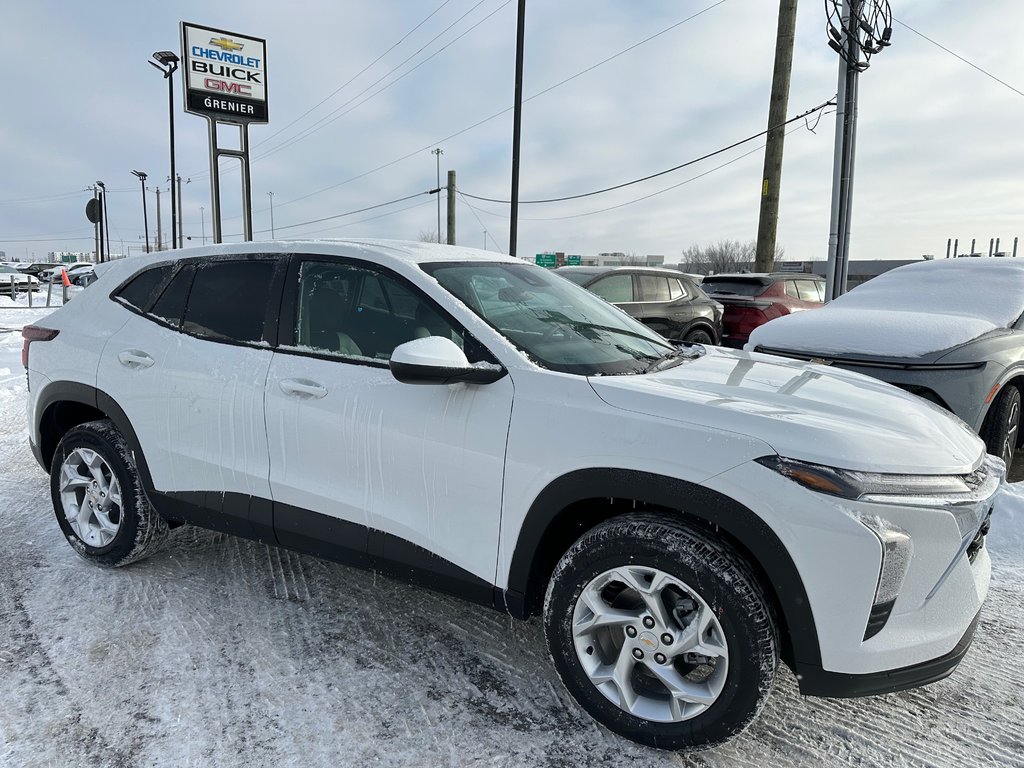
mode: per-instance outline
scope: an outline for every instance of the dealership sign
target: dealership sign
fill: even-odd
[[[181,27],[186,111],[225,122],[240,123],[268,123],[266,68],[266,41],[213,28],[182,22]]]

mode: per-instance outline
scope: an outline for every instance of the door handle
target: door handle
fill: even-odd
[[[121,364],[130,368],[148,368],[155,364],[155,360],[145,352],[138,350],[126,350],[118,353],[118,359]]]
[[[284,379],[279,382],[280,388],[285,394],[307,399],[320,399],[327,395],[327,389],[319,384],[308,380],[290,379]]]

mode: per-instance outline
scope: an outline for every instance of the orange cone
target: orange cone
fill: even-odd
[[[71,284],[68,276],[66,268],[61,268],[61,275],[62,283],[64,287],[70,287]]]

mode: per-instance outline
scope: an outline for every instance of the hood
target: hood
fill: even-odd
[[[591,386],[602,400],[616,408],[742,434],[762,440],[782,456],[851,470],[920,474],[948,474],[972,472],[985,450],[982,441],[953,415],[928,402],[875,379],[849,372],[777,357],[708,347],[704,356],[657,373],[631,376],[590,377]]]

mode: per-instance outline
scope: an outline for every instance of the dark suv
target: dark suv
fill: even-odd
[[[757,327],[777,317],[798,311],[823,307],[825,282],[822,277],[811,274],[777,273],[741,273],[707,276],[702,283],[703,291],[724,306],[722,344],[739,348],[746,343],[751,332]]]
[[[556,273],[578,284],[617,306],[663,336],[672,340],[718,345],[722,337],[722,304],[709,298],[691,278],[675,270],[637,267],[574,267],[560,267]]]

